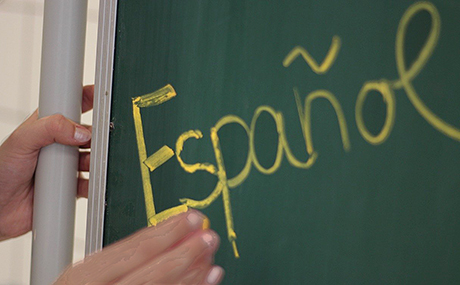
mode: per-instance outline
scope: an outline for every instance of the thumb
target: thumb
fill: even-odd
[[[59,113],[51,116],[44,117],[37,120],[30,124],[24,124],[17,130],[17,134],[11,138],[17,146],[31,152],[37,151],[41,148],[56,142],[65,145],[77,146],[87,143],[91,138],[91,132],[84,127],[68,119]]]

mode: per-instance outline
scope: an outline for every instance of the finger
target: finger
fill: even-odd
[[[157,279],[160,284],[173,282],[177,283],[191,270],[201,270],[197,277],[202,281],[204,276],[209,271],[214,261],[214,255],[218,248],[220,243],[219,236],[211,230],[207,230],[196,233],[189,240],[190,244],[184,243],[170,252],[156,259],[164,263],[162,265],[159,269],[159,272],[163,272],[164,276]],[[141,274],[142,277],[145,274]],[[167,270],[173,268],[169,271]]]
[[[67,270],[63,277],[63,281],[73,284],[85,284],[91,281],[108,282],[121,277],[156,257],[172,246],[176,244],[188,235],[197,230],[202,229],[204,225],[208,224],[206,217],[198,211],[194,210],[190,210],[185,213],[180,214],[158,224],[157,226],[144,229],[121,241],[107,247],[100,252],[93,255],[88,258],[82,263],[74,267]]]
[[[82,126],[89,130],[91,133],[92,131],[92,125],[90,125],[82,124]]]
[[[83,113],[88,111],[92,109],[93,108],[94,90],[94,85],[83,86],[82,105],[82,111]]]
[[[91,153],[89,152],[80,152],[79,157],[79,166],[78,170],[81,171],[89,171],[90,163],[90,157]]]
[[[212,267],[214,263],[214,253],[211,251],[207,251],[202,253],[200,257],[195,259],[193,263],[189,267],[186,272],[180,276],[178,276],[174,283],[181,284],[202,284],[205,278]]]
[[[91,140],[88,141],[88,142],[83,145],[79,146],[80,149],[90,149],[91,147]]]
[[[224,274],[224,269],[219,266],[208,264],[204,265],[199,266],[201,267],[194,268],[190,270],[175,283],[180,284],[207,284],[211,285],[218,284],[222,281]]]
[[[205,279],[203,280],[202,284],[207,284],[211,285],[220,284],[224,276],[224,272],[225,273],[222,267],[218,266],[213,266],[208,272]]]
[[[21,125],[7,140],[15,147],[11,149],[16,149],[25,153],[30,152],[35,152],[46,146],[56,142],[62,144],[76,146],[86,144],[91,138],[91,133],[85,128],[59,114],[53,115],[39,119],[29,124]]]
[[[201,266],[198,266],[191,269],[187,271],[184,275],[177,279],[176,284],[182,284],[180,285],[191,284],[201,284],[203,280],[204,280],[207,273],[210,269],[213,266],[209,264],[201,264]]]
[[[80,148],[83,149],[87,149],[91,148],[91,140],[88,141],[88,142],[82,145],[80,145]],[[86,125],[82,125],[87,129],[92,133],[92,126]]]
[[[207,255],[209,256],[213,255],[218,246],[219,240],[218,235],[214,232],[210,230],[206,230],[197,232],[173,249],[164,253],[156,258],[148,262],[138,269],[132,272],[123,278],[115,280],[117,284],[142,284],[149,282],[160,284],[170,284],[177,283],[178,276],[183,276],[197,260],[202,258]]]
[[[77,198],[88,198],[88,192],[89,184],[89,180],[85,178],[78,178],[77,191]]]

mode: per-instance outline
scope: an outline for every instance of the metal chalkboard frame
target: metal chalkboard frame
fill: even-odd
[[[110,118],[113,76],[114,54],[116,31],[116,20],[118,0],[101,0],[99,11],[99,20],[96,69],[93,122],[93,134],[91,148],[91,158],[89,184],[87,226],[85,255],[89,255],[102,249],[103,241],[104,220],[108,149],[110,125]]]

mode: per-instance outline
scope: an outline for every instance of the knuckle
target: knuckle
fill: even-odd
[[[46,129],[49,134],[54,134],[59,133],[64,131],[66,126],[67,120],[63,115],[59,114],[56,114],[49,117],[46,124],[45,125]]]

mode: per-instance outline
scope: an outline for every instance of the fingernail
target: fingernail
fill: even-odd
[[[207,276],[206,278],[206,282],[213,285],[218,283],[220,280],[223,274],[223,270],[222,268],[218,266],[214,266],[210,271]]]
[[[213,234],[209,233],[205,233],[202,237],[203,241],[210,247],[214,245],[215,241],[215,236]]]
[[[204,220],[207,219],[204,215],[202,215],[195,211],[192,211],[187,215],[187,219],[192,228],[197,228],[195,229],[202,228],[204,224]]]
[[[74,139],[80,142],[86,142],[90,140],[91,138],[91,132],[87,129],[82,126],[78,125],[77,124],[75,130],[74,135]]]

